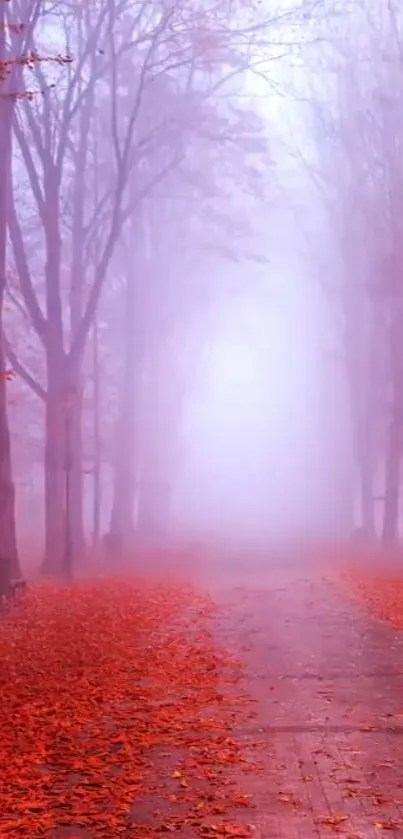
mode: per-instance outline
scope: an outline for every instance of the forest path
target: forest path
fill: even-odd
[[[209,588],[219,607],[216,625],[217,640],[237,653],[246,664],[244,687],[256,702],[257,717],[239,732],[246,748],[255,741],[260,743],[261,772],[250,777],[250,789],[256,806],[255,839],[308,839],[338,834],[354,839],[371,839],[383,835],[401,837],[403,833],[403,635],[373,619],[366,611],[343,595],[341,587],[315,567],[305,570],[289,562],[265,572],[250,570],[216,580]]]

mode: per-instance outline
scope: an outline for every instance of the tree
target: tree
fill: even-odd
[[[266,33],[291,20],[291,11],[270,19],[257,4],[217,0],[207,9],[179,2],[150,4],[147,0],[137,0],[134,5],[124,0],[112,0],[101,6],[94,0],[83,8],[66,6],[60,21],[61,6],[52,10],[66,54],[73,51],[75,60],[60,77],[56,67],[34,63],[34,73],[39,89],[47,93],[29,104],[24,101],[14,125],[18,151],[18,175],[27,187],[20,196],[15,182],[14,201],[9,217],[9,230],[23,302],[44,353],[46,365],[45,411],[46,415],[45,475],[46,553],[48,564],[60,568],[63,554],[64,474],[68,419],[71,414],[71,446],[75,454],[72,466],[74,510],[72,514],[77,552],[82,542],[82,469],[80,441],[83,397],[82,372],[88,335],[112,265],[119,237],[141,201],[181,159],[195,130],[209,136],[207,102],[219,96],[225,85],[246,72],[264,72],[269,60],[263,57]],[[48,51],[49,26],[29,38],[34,55]],[[38,244],[33,252],[25,225],[27,218],[36,217]],[[90,272],[93,235],[101,244]],[[102,187],[95,199],[92,187],[95,169]],[[293,15],[302,19],[304,8]],[[63,316],[69,307],[70,323]],[[68,394],[75,396],[70,406]],[[230,131],[231,120],[224,127]]]
[[[353,432],[360,484],[362,529],[373,539],[376,529],[376,504],[380,483],[384,485],[382,539],[388,543],[396,541],[398,533],[402,417],[401,398],[401,342],[398,337],[402,327],[400,262],[401,236],[400,208],[403,184],[401,174],[402,135],[401,130],[401,14],[395,2],[369,4],[364,1],[349,8],[348,23],[328,45],[321,89],[317,90],[313,105],[318,161],[310,170],[320,188],[320,194],[327,208],[335,252],[340,258],[335,271],[339,302],[343,316],[342,353],[351,410]],[[380,480],[380,471],[385,471],[385,480]],[[328,279],[333,273],[326,267]]]
[[[215,309],[234,289],[230,263],[254,257],[250,252],[251,226],[248,221],[260,199],[258,185],[262,196],[266,194],[269,168],[262,121],[251,112],[233,107],[232,122],[222,116],[223,104],[216,113],[211,101],[208,112],[209,136],[203,137],[203,122],[189,139],[185,157],[145,199],[129,239],[134,258],[125,257],[125,330],[122,334],[125,363],[121,374],[119,415],[117,420],[115,482],[110,529],[113,544],[129,544],[134,532],[142,540],[155,537],[166,516],[175,462],[180,446],[181,413],[185,396],[208,338],[208,321]],[[127,440],[137,441],[136,452],[130,450]],[[212,271],[214,264],[222,266],[221,271]],[[175,246],[180,239],[181,250]]]
[[[16,576],[19,570],[15,518],[15,493],[12,472],[10,438],[7,411],[7,396],[6,385],[9,378],[6,368],[6,352],[3,331],[3,308],[6,285],[6,263],[7,223],[10,201],[12,147],[12,126],[17,100],[24,95],[20,86],[23,68],[41,59],[27,54],[29,31],[34,29],[39,13],[39,0],[30,0],[24,5],[25,21],[13,21],[10,6],[1,0],[0,5],[0,535],[0,561],[7,561],[8,573]],[[25,95],[29,98],[32,92],[26,91]]]

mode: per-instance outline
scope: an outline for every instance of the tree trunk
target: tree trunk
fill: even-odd
[[[160,540],[167,536],[169,525],[172,490],[172,482],[181,461],[182,446],[181,433],[182,409],[191,370],[196,357],[190,353],[185,368],[178,366],[178,359],[170,354],[169,343],[155,346],[148,365],[146,384],[142,390],[142,409],[141,470],[140,474],[137,531],[140,540]]]
[[[361,528],[365,538],[370,541],[374,541],[376,537],[374,500],[373,496],[372,481],[372,470],[368,468],[366,457],[360,465],[360,481],[361,503]]]
[[[101,449],[100,426],[100,411],[101,407],[100,398],[100,380],[98,334],[98,328],[97,319],[95,318],[93,326],[93,530],[92,537],[94,549],[98,546],[100,537],[101,517]]]
[[[135,276],[126,276],[125,300],[124,362],[121,376],[118,413],[116,428],[116,440],[113,500],[109,531],[115,546],[124,549],[132,543],[135,529],[134,516],[137,480],[138,441],[137,436],[138,421],[136,416],[137,398],[142,368],[141,361],[142,354],[139,331],[137,330],[135,282]]]
[[[2,322],[4,293],[6,284],[6,267],[7,221],[11,180],[11,135],[14,100],[3,88],[0,92],[0,562],[5,562],[7,567],[5,576],[19,576],[19,568],[15,516],[15,492],[12,473],[11,448],[7,410],[7,402]],[[5,59],[5,16],[4,8],[0,12],[0,61]]]
[[[85,202],[83,186],[85,182],[88,148],[88,138],[92,109],[92,97],[86,97],[83,102],[80,112],[79,142],[75,157],[75,175],[73,193],[73,218],[71,247],[72,255],[70,289],[70,346],[72,346],[82,318],[83,296],[86,274],[84,263],[84,245],[85,233],[84,210]],[[85,552],[84,506],[83,492],[84,488],[82,423],[83,403],[81,357],[76,364],[72,383],[76,392],[72,413],[72,441],[71,488],[72,516],[71,520],[73,543],[72,549],[75,559],[82,558]],[[79,43],[82,44],[81,17],[78,17],[79,29],[78,35]],[[82,82],[80,78],[78,84],[80,92]]]
[[[370,436],[368,433],[364,435],[364,440],[358,443],[360,449],[358,466],[359,472],[360,503],[361,509],[361,519],[360,528],[365,538],[371,541],[376,537],[374,496],[373,489],[373,477],[372,450]],[[371,421],[371,417],[366,416],[366,425]]]
[[[159,473],[156,465],[150,459],[144,466],[141,474],[139,492],[139,499],[137,529],[137,535],[140,542],[149,542],[154,543],[162,540],[167,533],[167,522],[171,493],[170,482]]]
[[[83,549],[82,516],[82,476],[80,451],[81,441],[81,417],[82,397],[80,389],[76,384],[77,378],[68,367],[65,356],[57,360],[57,353],[49,353],[47,362],[48,366],[48,380],[46,406],[45,435],[45,558],[43,566],[44,573],[67,573],[66,562],[74,566]],[[67,510],[67,476],[69,480],[69,506]],[[70,558],[65,557],[70,541]],[[75,459],[77,455],[78,464],[75,469]]]
[[[403,414],[403,344],[402,340],[403,306],[400,300],[391,301],[392,311],[389,332],[389,353],[392,393],[391,419],[388,432],[386,454],[384,515],[382,535],[382,543],[386,546],[394,546],[399,537],[400,470],[402,451]]]
[[[382,544],[386,546],[394,546],[398,540],[399,530],[399,512],[400,478],[401,442],[401,423],[396,413],[394,413],[391,420],[388,436],[387,446],[385,480],[385,491],[384,514],[382,534]]]
[[[1,322],[0,320],[0,563],[6,560],[11,577],[20,577],[16,534],[15,513],[15,492],[12,474],[11,450],[7,411],[6,392],[6,378],[1,374],[5,369],[5,359],[2,345]],[[0,314],[1,312],[1,296],[0,298]]]
[[[71,446],[71,520],[72,550],[75,563],[84,558],[86,546],[83,511],[83,451],[82,428],[82,418],[83,396],[82,390],[77,383],[75,390],[75,394],[72,411]]]
[[[43,568],[45,573],[61,574],[63,561],[65,511],[65,436],[63,392],[61,387],[49,377],[45,415],[45,556]]]
[[[153,542],[161,540],[166,532],[171,493],[170,480],[170,471],[175,459],[178,428],[180,417],[175,399],[171,399],[175,371],[163,362],[162,369],[158,351],[148,368],[148,380],[142,391],[142,415],[141,464],[139,486],[137,532],[140,541]]]

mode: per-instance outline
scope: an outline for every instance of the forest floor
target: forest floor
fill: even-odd
[[[403,835],[403,571],[388,574],[361,563],[354,572],[279,560],[266,571],[261,564],[211,571],[204,566],[203,577],[192,585],[172,579],[81,581],[71,589],[48,585],[33,586],[24,600],[0,620],[0,839],[116,839],[160,839],[171,835],[179,839],[317,839],[336,834],[354,839]]]

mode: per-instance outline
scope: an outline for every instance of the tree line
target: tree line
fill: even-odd
[[[313,281],[321,283],[334,321],[332,359],[344,375],[353,439],[352,505],[359,498],[359,527],[366,536],[391,544],[398,541],[403,417],[403,344],[400,337],[403,313],[400,273],[402,166],[402,14],[397,0],[340,3],[310,0],[288,6],[249,0],[119,0],[49,3],[44,0],[0,0],[0,556],[11,558],[11,575],[19,574],[15,484],[20,480],[43,493],[44,569],[53,573],[70,573],[72,564],[105,535],[112,551],[164,532],[172,482],[181,453],[180,419],[189,379],[205,348],[206,324],[217,301],[230,290],[231,262],[263,259],[253,251],[253,214],[270,196],[272,174],[269,127],[251,96],[255,79],[264,82],[270,97],[272,63],[296,57],[301,81],[284,94],[304,101],[311,151],[291,139],[294,152],[298,151],[316,207],[321,207],[324,249],[310,233],[307,238]]]
[[[203,348],[202,323],[217,296],[226,292],[225,266],[217,285],[208,269],[209,260],[261,259],[251,251],[251,206],[265,195],[269,166],[266,126],[244,89],[253,76],[268,77],[270,61],[281,58],[284,31],[301,23],[310,3],[291,9],[266,7],[257,0],[156,0],[90,0],[85,4],[61,0],[54,5],[43,0],[1,0],[0,11],[0,555],[10,558],[13,576],[19,571],[15,507],[15,474],[43,487],[45,570],[70,574],[72,563],[102,537],[104,508],[102,470],[107,463],[113,483],[106,529],[108,543],[115,548],[163,529],[170,490],[170,476],[180,449],[178,428],[187,379]],[[84,514],[91,479],[92,522],[90,535]],[[185,354],[180,350],[183,330],[190,336]]]
[[[307,105],[306,113],[314,150],[311,155],[299,149],[317,203],[325,219],[318,238],[309,242],[310,257],[316,278],[321,283],[332,319],[331,365],[341,371],[345,381],[352,433],[354,459],[352,477],[351,505],[357,502],[356,516],[357,534],[369,541],[379,540],[387,547],[397,546],[401,533],[401,475],[403,430],[403,288],[401,276],[403,169],[403,19],[401,5],[395,0],[360,0],[333,7],[332,31],[326,22],[315,31],[321,43],[314,59],[307,63],[304,80]]]

